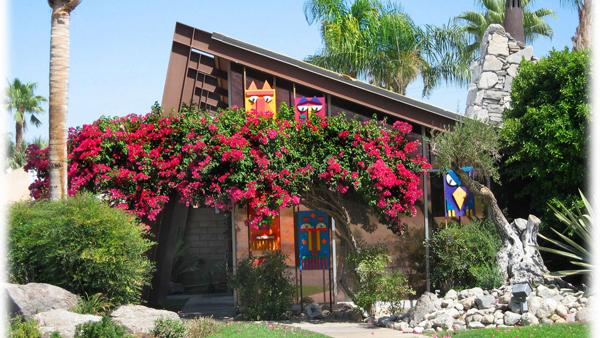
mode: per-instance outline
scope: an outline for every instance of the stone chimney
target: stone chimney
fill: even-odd
[[[482,38],[480,49],[480,58],[471,65],[471,82],[468,89],[465,115],[495,125],[501,125],[503,111],[510,107],[512,82],[517,73],[521,60],[534,60],[532,46],[526,46],[506,32],[502,25],[493,24],[488,27]]]
[[[523,43],[525,42],[524,25],[524,17],[522,5],[520,0],[506,0],[506,5],[503,26],[506,32],[511,35],[515,39]]]

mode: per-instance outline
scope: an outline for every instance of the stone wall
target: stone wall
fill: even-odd
[[[468,93],[465,113],[467,117],[475,118],[496,125],[502,125],[502,112],[510,106],[512,82],[517,73],[518,67],[522,60],[534,60],[533,47],[524,45],[510,36],[501,25],[493,24],[488,27],[482,39],[480,50],[480,59],[471,65],[471,82]]]

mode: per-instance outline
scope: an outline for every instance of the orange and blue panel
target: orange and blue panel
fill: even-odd
[[[301,270],[312,270],[329,269],[330,265],[330,240],[331,236],[330,229],[330,218],[325,212],[318,210],[310,210],[306,211],[300,211],[296,213],[296,223],[298,239],[299,266]]]

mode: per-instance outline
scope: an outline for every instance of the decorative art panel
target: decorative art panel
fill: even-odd
[[[317,210],[311,210],[307,211],[300,211],[296,213],[296,220],[298,243],[299,266],[301,270],[310,270],[329,269],[330,265],[330,241],[331,237],[330,230],[330,218],[325,212]]]
[[[448,172],[443,175],[444,179],[445,216],[448,217],[471,216],[475,216],[475,202],[474,195],[462,183],[458,175],[452,170],[448,170]],[[472,173],[472,167],[465,167],[461,169],[471,175]]]
[[[319,97],[315,96],[311,97],[306,97],[302,96],[295,99],[294,105],[295,109],[295,118],[297,122],[305,122],[308,118],[314,114],[323,118],[325,118],[327,110],[326,105],[325,97]]]
[[[278,216],[269,224],[262,225],[257,228],[250,227],[250,234],[249,239],[250,249],[253,251],[277,251],[281,249],[280,217]],[[255,211],[249,207],[248,212],[250,218],[252,217]]]
[[[275,91],[266,80],[261,89],[258,89],[254,81],[252,81],[249,86],[245,91],[245,107],[246,111],[255,110],[258,112],[271,112],[276,113],[276,102]]]

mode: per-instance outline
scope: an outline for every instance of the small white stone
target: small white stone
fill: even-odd
[[[489,39],[488,52],[490,54],[508,56],[509,52],[508,43],[508,38],[500,34],[492,34]]]
[[[497,71],[502,69],[503,64],[496,56],[492,55],[486,55],[485,58],[483,65],[483,71]]]
[[[492,72],[485,72],[481,74],[478,85],[479,88],[486,89],[493,87],[497,82],[498,84],[498,77],[496,73]]]

